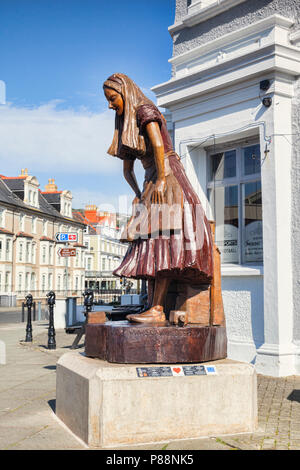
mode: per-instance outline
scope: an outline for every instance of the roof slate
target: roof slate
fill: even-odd
[[[66,222],[84,225],[86,225],[81,221],[62,216],[51,204],[49,204],[41,192],[39,190],[39,208],[35,208],[31,206],[26,204],[15,194],[11,188],[15,188],[16,191],[21,191],[20,183],[22,184],[24,189],[24,183],[23,179],[18,179],[14,178],[4,179],[0,175],[0,202],[7,204],[12,205],[22,210],[26,209],[36,213],[46,214],[47,215]]]

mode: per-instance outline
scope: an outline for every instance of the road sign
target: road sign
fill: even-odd
[[[60,233],[56,233],[55,238],[57,242],[77,242],[78,240],[78,234],[76,233],[71,233],[65,232],[67,233],[62,232]]]
[[[58,250],[58,255],[62,257],[67,257],[76,256],[76,248],[62,248]]]

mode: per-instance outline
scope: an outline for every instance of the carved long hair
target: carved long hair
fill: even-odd
[[[143,137],[140,133],[137,123],[137,111],[140,106],[146,104],[153,104],[151,100],[146,97],[140,89],[129,77],[124,74],[119,73],[115,73],[108,78],[103,84],[103,88],[111,88],[121,94],[124,104],[124,111],[122,116],[118,116],[116,112],[114,134],[112,142],[108,150],[108,154],[124,158],[125,155],[144,155],[146,150],[145,142]]]

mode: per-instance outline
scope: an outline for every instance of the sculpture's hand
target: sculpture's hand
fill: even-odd
[[[164,196],[166,188],[166,180],[164,179],[158,179],[155,184],[153,192],[151,196],[151,203],[154,204],[162,204],[165,202],[165,198]]]

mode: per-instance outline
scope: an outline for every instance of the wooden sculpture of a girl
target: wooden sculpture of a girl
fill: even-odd
[[[146,97],[135,83],[126,75],[117,73],[110,76],[103,84],[104,92],[110,108],[116,111],[114,137],[108,153],[123,160],[123,174],[135,194],[133,205],[133,214],[126,228],[123,240],[129,242],[129,247],[121,264],[113,273],[117,276],[136,279],[144,279],[148,281],[148,294],[152,292],[152,299],[148,310],[140,314],[127,315],[127,319],[132,322],[145,323],[165,323],[164,303],[170,282],[176,280],[196,285],[210,282],[213,275],[213,244],[210,226],[206,218],[199,199],[187,177],[180,159],[173,149],[172,142],[167,130],[165,119],[151,100]],[[134,172],[134,164],[136,159],[140,160],[145,171],[145,177],[142,192],[139,187]]]

